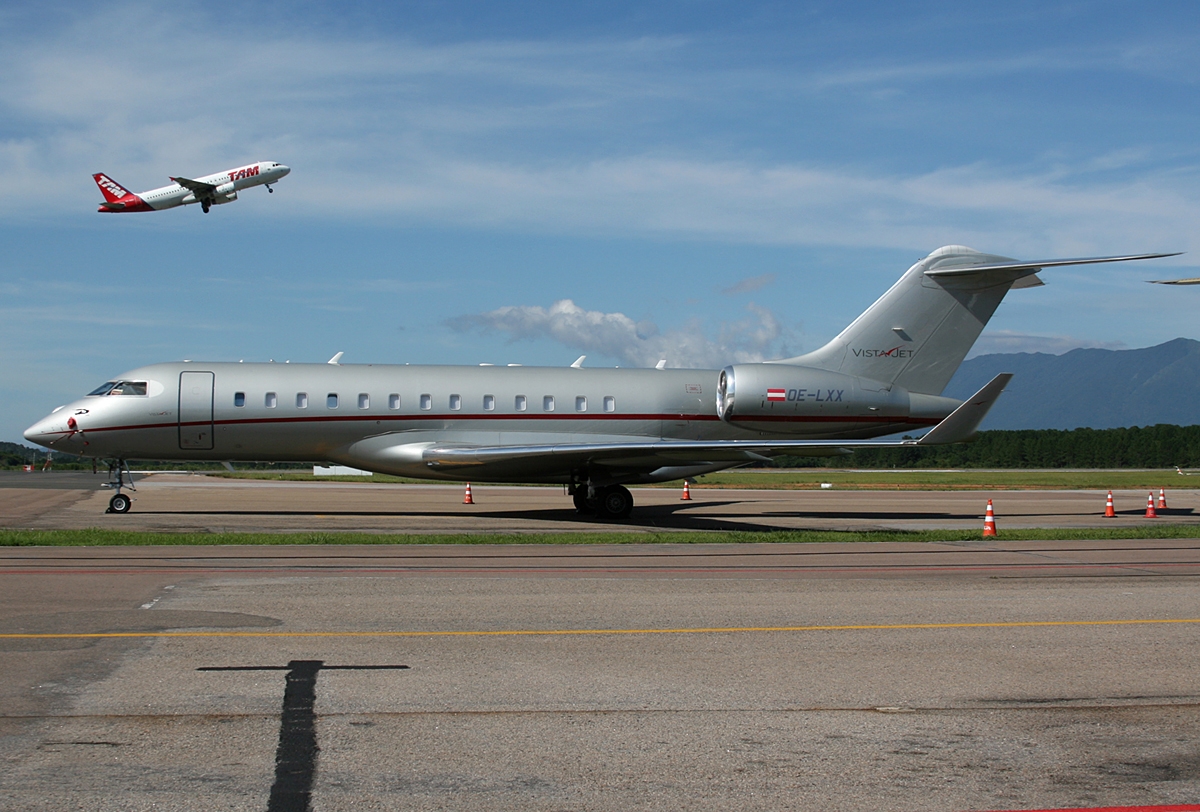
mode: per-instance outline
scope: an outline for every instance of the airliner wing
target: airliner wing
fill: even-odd
[[[461,444],[432,444],[423,450],[422,457],[430,467],[444,468],[552,458],[562,466],[593,464],[611,467],[631,467],[683,465],[726,462],[733,464],[765,461],[774,456],[789,454],[800,456],[841,456],[862,448],[894,448],[948,444],[969,440],[1012,377],[1011,373],[1003,373],[993,379],[921,438],[895,441],[797,440],[672,441],[664,440],[600,443],[476,446]]]
[[[189,190],[195,194],[197,198],[210,196],[214,194],[217,187],[216,185],[181,177],[171,177],[170,180]]]

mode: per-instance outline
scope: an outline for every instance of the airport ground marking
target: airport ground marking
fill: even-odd
[[[1134,619],[934,623],[711,627],[644,629],[544,629],[514,630],[405,630],[349,631],[168,631],[69,633],[0,633],[0,640],[14,640],[142,638],[372,638],[561,636],[761,633],[865,631],[942,630],[990,628],[1105,627],[1143,625],[1200,624],[1200,618],[1174,618],[1170,619]]]

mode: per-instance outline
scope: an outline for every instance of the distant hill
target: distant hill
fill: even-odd
[[[1200,424],[1200,341],[1179,338],[1157,346],[1132,350],[1077,349],[1061,355],[1027,353],[983,355],[964,362],[944,392],[945,396],[966,399],[997,374],[1011,371],[1015,377],[981,426],[983,430],[1109,428],[1163,424],[1186,425]]]

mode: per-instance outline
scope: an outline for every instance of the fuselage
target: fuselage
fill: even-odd
[[[103,174],[96,176],[96,182],[110,199],[99,205],[98,212],[114,213],[153,211],[204,202],[204,197],[177,182],[141,193],[130,193]],[[262,161],[194,179],[199,183],[215,187],[207,202],[214,205],[236,200],[238,191],[255,186],[275,183],[291,172],[290,168],[277,162]]]
[[[765,438],[866,438],[931,426],[951,411],[958,401],[912,395],[881,410],[878,399],[866,402],[854,392],[822,385],[832,373],[810,369],[808,390],[785,386],[783,399],[739,389],[739,409],[756,397],[745,417],[722,419],[716,401],[721,370],[633,369],[181,362],[154,365],[127,372],[87,396],[58,409],[25,432],[26,439],[56,450],[94,457],[128,459],[247,461],[330,461],[381,472],[441,479],[468,478],[453,471],[430,469],[417,454],[403,451],[432,443],[490,446],[620,442],[635,439],[690,440],[757,440]],[[569,477],[550,453],[536,460],[472,470],[476,480],[562,482]],[[780,368],[779,375],[797,375],[796,368]]]

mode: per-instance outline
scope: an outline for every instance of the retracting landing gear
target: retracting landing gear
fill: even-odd
[[[210,210],[211,204],[207,199],[201,201],[202,209],[203,213],[207,214]]]
[[[568,491],[572,497],[577,514],[584,516],[596,516],[603,519],[614,520],[622,520],[628,518],[633,508],[633,497],[629,490],[621,485],[594,486],[588,483],[576,481],[570,485]]]
[[[265,184],[268,193],[273,193],[273,190],[269,184]]]
[[[110,481],[101,486],[116,490],[111,498],[106,513],[124,514],[130,511],[132,503],[131,498],[126,494],[122,493],[122,489],[127,488],[132,491],[136,491],[131,473],[125,460],[117,460],[109,464],[109,473]]]

